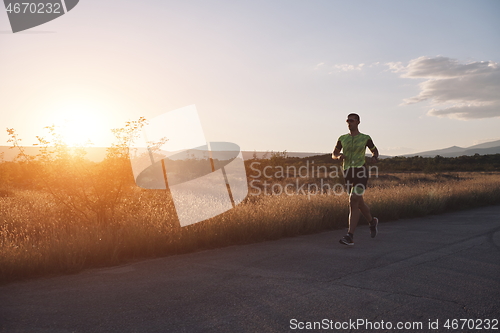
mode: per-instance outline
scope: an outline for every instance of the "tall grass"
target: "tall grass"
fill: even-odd
[[[212,219],[183,228],[179,227],[171,199],[166,191],[144,190],[132,187],[124,189],[124,195],[114,213],[104,221],[100,218],[85,218],[43,191],[3,189],[0,193],[0,283],[46,275],[77,272],[85,268],[113,265],[137,259],[170,255],[224,246],[269,240],[332,229],[347,227],[348,207],[347,195],[320,194],[310,195],[272,195],[248,196],[246,200],[235,208]],[[374,180],[365,197],[373,212],[382,222],[399,219],[500,203],[500,178],[498,174],[469,173],[452,175],[384,175]]]

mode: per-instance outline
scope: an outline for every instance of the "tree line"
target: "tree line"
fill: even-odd
[[[476,154],[472,156],[444,157],[438,155],[434,157],[425,157],[419,156],[409,157],[399,156],[380,159],[377,165],[379,172],[422,172],[426,173],[447,172],[485,172],[500,171],[500,154],[482,155]],[[275,166],[288,167],[292,166],[299,167],[303,165],[326,166],[336,165],[340,167],[340,162],[331,159],[331,154],[320,155],[301,158],[297,157],[288,157],[285,151],[281,153],[271,153],[270,158],[264,159],[259,159],[255,158],[245,161],[248,171],[252,162],[260,162],[252,166],[263,168],[267,166],[277,167]]]

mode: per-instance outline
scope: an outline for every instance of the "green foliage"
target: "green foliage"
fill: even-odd
[[[439,156],[431,157],[423,157],[419,156],[413,157],[394,157],[380,160],[379,167],[381,172],[425,172],[429,173],[438,172],[444,172],[459,171],[463,172],[474,171],[500,171],[500,154],[484,155],[477,154],[473,156],[445,157]]]
[[[439,172],[463,172],[486,171],[500,171],[500,154],[484,155],[477,154],[473,156],[445,157],[440,156],[430,157],[423,157],[419,156],[411,157],[402,157],[398,156],[390,158],[380,159],[376,165],[380,172],[426,172],[430,173]],[[321,165],[341,165],[339,161],[332,160],[331,154],[320,155],[302,158],[283,158],[275,159],[278,163],[274,164],[284,166],[294,164],[301,165],[305,165],[308,160],[310,164]],[[264,166],[266,164],[265,160],[260,160]]]
[[[270,161],[272,165],[281,165],[284,163],[288,156],[286,150],[282,152],[271,152],[271,154]]]

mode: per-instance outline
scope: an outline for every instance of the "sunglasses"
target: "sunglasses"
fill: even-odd
[[[351,123],[353,123],[357,121],[354,119],[347,119],[346,122]]]

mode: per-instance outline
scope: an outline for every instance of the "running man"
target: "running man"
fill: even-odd
[[[363,195],[366,188],[369,175],[368,170],[365,164],[365,156],[366,146],[372,151],[371,163],[377,163],[379,154],[370,136],[359,132],[358,126],[360,121],[359,115],[353,113],[348,115],[346,122],[347,122],[350,133],[340,136],[332,155],[332,159],[343,161],[343,169],[346,188],[349,194],[349,201],[350,209],[348,234],[342,238],[339,242],[346,245],[354,245],[353,237],[360,217],[361,212],[368,222],[372,239],[376,236],[377,232],[378,219],[372,216],[369,207],[364,203]]]

